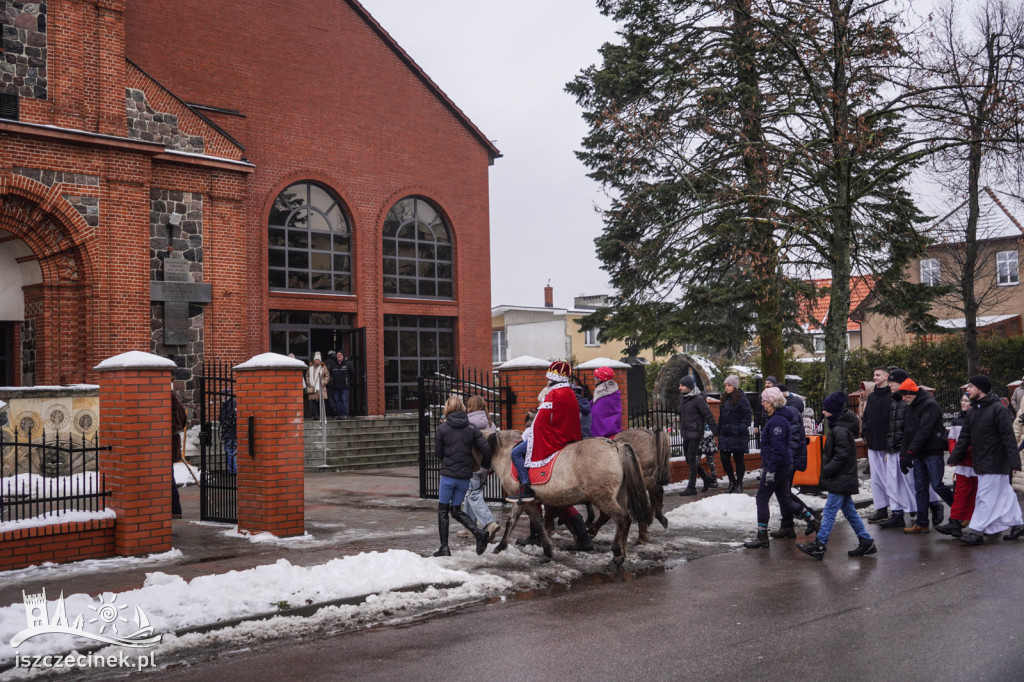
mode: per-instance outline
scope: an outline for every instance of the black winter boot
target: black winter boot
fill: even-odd
[[[541,541],[540,530],[530,521],[530,534],[526,537],[520,537],[515,540],[515,544],[519,546],[541,546]]]
[[[445,556],[452,556],[448,546],[450,505],[446,504],[439,504],[437,509],[439,534],[440,540],[440,548],[432,555],[436,557]]]
[[[804,520],[806,524],[804,535],[807,536],[814,534],[820,529],[820,515],[815,515],[808,511],[804,511]]]
[[[905,528],[905,520],[903,510],[893,511],[889,519],[879,524],[879,528],[888,529],[896,528],[901,529]]]
[[[769,534],[771,538],[779,539],[790,538],[796,538],[796,533],[794,527],[782,527],[777,530],[770,533]]]
[[[679,492],[679,496],[693,496],[697,495],[697,491],[695,486],[691,485]]]
[[[490,535],[488,532],[478,527],[472,519],[459,507],[451,510],[451,516],[469,530],[473,535],[476,541],[476,553],[481,556],[487,548]]]
[[[744,543],[744,547],[752,549],[761,548],[770,548],[770,543],[769,536],[766,528],[760,528],[759,526],[755,538]]]
[[[814,542],[805,544],[800,542],[796,545],[799,550],[817,560],[822,560],[826,551],[826,546],[816,539],[815,538]]]
[[[582,517],[579,514],[568,517],[568,525],[576,540],[575,544],[570,547],[570,551],[581,551],[588,552],[593,550],[593,543],[587,531]]]
[[[867,518],[868,523],[880,523],[886,520],[889,516],[887,507],[883,507],[876,510],[874,514]]]
[[[853,557],[859,557],[874,554],[878,551],[873,539],[869,539],[859,538],[859,543],[857,547],[848,551],[848,556]]]
[[[932,524],[934,526],[941,524],[944,519],[944,508],[942,502],[935,502],[930,504]]]
[[[957,537],[961,537],[963,528],[961,520],[951,518],[946,524],[936,525],[934,529],[941,534]]]

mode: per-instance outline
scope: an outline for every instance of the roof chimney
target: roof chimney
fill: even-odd
[[[553,289],[550,284],[550,279],[544,289],[544,307],[549,308],[553,308]]]

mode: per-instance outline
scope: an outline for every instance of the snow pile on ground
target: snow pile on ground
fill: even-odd
[[[185,462],[175,462],[173,465],[173,472],[175,484],[182,487],[196,484],[201,478],[201,471],[197,468]]]
[[[173,630],[224,621],[287,608],[363,595],[388,592],[423,584],[458,586],[471,581],[470,573],[443,567],[437,560],[424,558],[405,550],[390,550],[384,553],[372,552],[332,560],[324,564],[308,567],[294,566],[283,558],[273,564],[246,570],[198,577],[189,582],[179,576],[156,572],[148,575],[144,587],[116,595],[116,604],[129,606],[125,613],[133,614],[135,606],[142,607],[158,635]],[[19,632],[27,628],[25,607],[21,602],[0,608],[0,662],[10,660],[16,654],[54,654],[90,645],[91,640],[61,634],[36,636],[28,640],[16,651],[7,643]],[[95,600],[87,594],[65,595],[64,602],[69,621],[82,613],[87,620],[96,610],[104,595]],[[488,575],[489,583],[502,582],[491,586],[507,589],[508,581]],[[48,612],[52,616],[56,610],[52,594],[48,594]],[[410,593],[410,599],[423,600],[423,593]],[[130,623],[124,629],[133,630]]]
[[[185,457],[193,457],[198,458],[201,454],[201,445],[200,441],[201,433],[201,426],[197,424],[190,428],[185,432],[184,447],[184,453]]]
[[[309,542],[314,540],[314,537],[307,532],[300,535],[288,537],[279,537],[267,532],[254,533],[244,532],[239,532],[237,524],[229,529],[224,531],[223,535],[227,537],[247,539],[250,542],[256,544],[286,544],[298,542]]]
[[[718,494],[709,496],[680,506],[665,514],[671,525],[686,527],[733,528],[748,529],[756,527],[756,505],[754,496],[743,494]],[[770,511],[773,518],[779,518],[779,508],[773,497],[769,504]]]
[[[87,472],[64,476],[47,476],[25,473],[0,479],[0,496],[12,498],[18,497],[34,499],[69,496],[95,493],[99,489],[97,472]]]
[[[76,510],[48,512],[35,517],[20,519],[12,521],[0,522],[0,532],[67,523],[86,522],[96,520],[117,518],[114,509],[106,508],[99,511],[80,511]]]

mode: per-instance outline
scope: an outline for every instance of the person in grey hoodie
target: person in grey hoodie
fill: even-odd
[[[472,475],[463,505],[463,509],[477,524],[488,532],[490,541],[492,541],[499,527],[483,496],[483,489],[487,478],[494,469],[485,469],[481,467]],[[490,421],[486,409],[486,402],[481,396],[471,395],[466,401],[466,407],[469,424],[485,434],[496,430],[495,425]],[[471,537],[472,533],[467,530],[459,533],[461,537],[465,532],[467,537]]]

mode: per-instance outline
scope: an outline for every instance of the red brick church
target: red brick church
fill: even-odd
[[[364,415],[414,408],[416,377],[461,366],[490,368],[488,167],[501,154],[356,0],[48,0],[37,2],[4,1],[0,8],[0,386],[96,383],[92,369],[100,360],[128,350],[144,350],[174,359],[176,388],[188,396],[205,359],[237,363],[266,350],[308,359],[317,351],[344,350],[358,366],[353,408]]]

